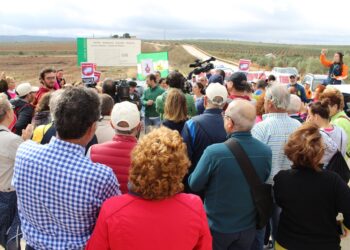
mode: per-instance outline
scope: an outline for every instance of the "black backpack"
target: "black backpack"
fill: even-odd
[[[327,170],[332,171],[338,174],[345,182],[346,183],[348,183],[350,179],[350,171],[346,161],[343,156],[339,150],[336,150],[338,151],[334,154],[326,168]]]
[[[337,151],[332,157],[330,161],[326,167],[327,170],[332,171],[338,174],[345,182],[346,183],[348,183],[350,179],[350,171],[346,161],[343,156],[341,152],[338,149]],[[342,136],[341,138],[341,142],[340,149],[342,148]],[[328,137],[329,135],[321,130],[321,133],[325,133]]]

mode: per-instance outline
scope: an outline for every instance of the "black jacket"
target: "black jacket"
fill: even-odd
[[[277,242],[283,247],[290,250],[307,250],[311,249],[324,250],[329,250],[340,249],[340,238],[336,221],[336,217],[339,212],[343,213],[345,226],[350,228],[350,190],[346,183],[334,172],[324,170],[324,171],[317,172],[309,168],[297,168],[295,169],[280,171],[274,178],[274,190],[276,202],[282,209],[277,235]]]
[[[22,134],[22,129],[24,129],[31,123],[34,113],[34,107],[29,103],[19,98],[14,99],[10,100],[10,102],[14,107],[14,111],[17,118],[17,120],[13,130],[16,134],[21,136]]]
[[[119,103],[124,101],[128,101],[137,105],[138,109],[141,110],[142,106],[142,104],[140,96],[136,91],[134,94],[130,94],[127,98],[121,98],[118,96],[115,97],[117,98],[115,102],[115,103]]]
[[[137,105],[138,109],[141,110],[142,106],[142,104],[140,96],[136,91],[134,94],[130,94],[129,99],[129,101]]]
[[[297,120],[301,123],[302,123],[306,122],[298,115],[290,115],[290,117]]]

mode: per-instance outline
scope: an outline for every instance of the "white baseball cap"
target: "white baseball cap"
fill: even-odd
[[[213,102],[213,104],[220,105],[224,104],[227,100],[228,94],[226,87],[219,83],[212,83],[207,87],[206,91],[206,95],[211,102]],[[224,100],[220,103],[213,101],[215,97],[220,97]]]
[[[115,104],[112,110],[111,117],[111,121],[115,129],[122,131],[129,131],[133,129],[139,125],[140,123],[140,113],[136,105],[136,104],[126,101],[123,102]],[[117,125],[121,122],[125,122],[129,125],[126,127],[121,127]]]
[[[31,86],[31,84],[29,83],[23,83],[19,84],[16,88],[16,93],[17,93],[19,97],[23,97],[29,94],[29,93],[38,92],[39,88],[37,87]]]

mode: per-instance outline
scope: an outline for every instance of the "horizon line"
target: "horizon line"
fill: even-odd
[[[165,39],[159,38],[144,38],[135,36],[137,40],[138,39],[144,41],[202,41],[220,41],[237,42],[242,43],[246,42],[248,43],[267,44],[290,45],[305,45],[309,46],[316,45],[341,46],[350,46],[350,43],[346,44],[325,42],[312,42],[314,43],[303,41],[299,42],[285,41],[274,41],[242,40],[238,39],[220,38],[169,38]],[[61,36],[39,35],[30,35],[26,34],[16,35],[4,35],[0,34],[0,37],[13,37],[11,38],[20,37],[27,37],[53,39],[61,39],[74,40],[81,37],[92,39],[107,39],[112,37],[110,36],[81,36],[69,37]],[[46,42],[44,41],[15,41],[18,42]],[[3,42],[11,42],[9,41],[1,41],[0,38],[0,43]],[[118,37],[113,39],[119,39]],[[127,39],[129,38],[124,38]],[[56,41],[59,42],[61,41]]]

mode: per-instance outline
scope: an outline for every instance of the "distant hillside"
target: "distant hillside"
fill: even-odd
[[[12,36],[8,36],[0,35],[0,43],[19,42],[66,42],[73,41],[76,39],[74,38],[69,38],[57,37],[39,36],[30,36],[26,35]]]

